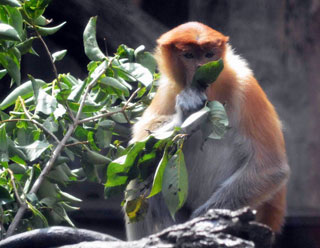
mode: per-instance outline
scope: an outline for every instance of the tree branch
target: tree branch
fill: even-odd
[[[201,248],[213,248],[217,247],[234,248],[252,247],[267,248],[271,248],[273,238],[273,234],[270,228],[254,221],[256,213],[248,208],[245,208],[235,211],[219,209],[212,209],[202,216],[193,219],[181,224],[171,226],[160,232],[141,239],[136,241],[124,242],[126,241],[116,240],[109,236],[93,234],[91,230],[73,229],[66,227],[53,227],[27,232],[13,236],[0,242],[0,247],[6,248],[13,247],[26,248],[30,247],[45,248],[51,247],[70,248],[133,248],[154,247],[173,248],[178,247]]]

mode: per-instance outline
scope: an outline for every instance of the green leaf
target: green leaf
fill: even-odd
[[[10,157],[10,161],[11,160],[16,163],[22,165],[26,166],[26,162],[21,158],[17,155],[12,156],[14,157]]]
[[[0,162],[7,162],[9,161],[8,146],[6,131],[5,126],[4,124],[0,126]]]
[[[47,6],[50,2],[52,0],[27,0],[29,1],[24,1],[23,8],[25,12],[30,19],[36,19],[43,14]]]
[[[20,38],[18,33],[15,28],[14,28],[10,25],[4,23],[0,23],[0,39],[16,41],[20,41]]]
[[[40,219],[44,222],[42,223],[46,226],[44,227],[48,227],[49,225],[47,220],[43,214],[30,203],[27,201],[28,208],[31,210],[34,215],[40,217]]]
[[[22,40],[25,36],[26,38],[26,31],[23,27],[23,19],[21,14],[18,8],[11,7],[7,6],[6,9],[7,10],[9,14],[9,18],[8,23],[10,25],[16,30],[19,35],[19,36]]]
[[[69,74],[61,74],[60,76],[63,82],[69,86],[70,87],[75,86],[73,85],[77,85],[79,84],[79,80],[76,79],[76,78]]]
[[[44,90],[40,89],[38,99],[38,103],[37,103],[35,111],[36,113],[41,112],[46,115],[49,115],[53,113],[57,107],[57,100],[52,96],[46,93]]]
[[[135,50],[135,56],[136,62],[140,63],[140,64],[149,69],[149,70],[152,74],[155,73],[157,65],[157,63],[153,55],[149,52],[145,52],[144,50],[144,46],[143,45],[139,47]]]
[[[52,27],[37,27],[38,32],[39,30],[40,35],[44,36],[51,35],[55,33],[61,29],[66,23],[67,22],[64,22],[56,26]]]
[[[34,37],[32,37],[20,43],[15,47],[20,51],[21,55],[23,55],[29,52],[31,53],[31,52],[33,41],[33,40],[37,39]]]
[[[212,61],[201,66],[197,69],[194,75],[192,82],[192,86],[198,86],[198,85],[205,88],[216,80],[223,69],[224,67],[223,61],[224,60],[220,59],[216,61]]]
[[[96,25],[97,17],[91,17],[87,25],[86,26],[83,34],[83,38],[85,53],[90,60],[96,61],[100,61],[104,59],[106,57],[100,49],[97,42],[96,37]]]
[[[100,83],[103,85],[110,86],[120,90],[122,92],[123,92],[125,96],[129,96],[129,91],[127,87],[123,85],[120,81],[112,77],[104,77],[100,79]]]
[[[31,75],[28,75],[29,79],[31,80],[34,98],[35,105],[37,105],[38,101],[39,91],[41,89],[42,85],[39,81],[35,80]]]
[[[67,52],[67,50],[63,50],[56,52],[52,54],[53,62],[59,61],[63,59]]]
[[[15,163],[10,163],[9,165],[9,169],[15,174],[25,174],[27,169],[28,168],[24,165]]]
[[[97,130],[97,132],[95,134],[95,138],[97,141],[98,146],[100,149],[107,148],[109,147],[111,142],[112,136],[112,131],[110,130],[104,130],[104,129],[99,127]]]
[[[79,101],[82,94],[85,88],[86,84],[86,82],[81,80],[77,80],[78,84],[73,86],[71,92],[72,93],[68,96],[68,100],[70,101],[77,102]]]
[[[1,186],[0,187],[0,203],[1,205],[5,205],[6,204],[14,201],[7,189]]]
[[[0,0],[0,4],[3,5],[8,5],[12,7],[21,7],[20,3],[18,2],[20,1],[14,0]]]
[[[181,125],[181,127],[186,134],[190,134],[194,131],[198,129],[200,125],[206,121],[207,121],[210,111],[210,109],[209,108],[205,106],[205,107],[198,111],[190,115]]]
[[[50,171],[46,177],[50,182],[59,184],[60,185],[67,186],[67,183],[70,181],[68,176],[63,169],[59,166],[58,166],[54,168],[54,169]]]
[[[0,53],[0,61],[1,65],[5,68],[13,80],[19,85],[20,85],[21,79],[20,70],[20,66],[19,62],[15,61],[12,57],[5,53]]]
[[[1,70],[0,71],[0,80],[7,74],[7,70],[5,69]]]
[[[75,226],[68,216],[62,204],[60,203],[56,205],[55,206],[52,210],[58,215],[56,216],[58,216],[68,223],[70,226],[75,227]]]
[[[111,120],[101,120],[103,121],[99,121],[98,126],[101,127],[105,130],[109,130],[115,127],[115,122]]]
[[[18,97],[20,96],[24,99],[31,97],[33,94],[32,82],[30,81],[28,81],[19,86],[15,89],[4,99],[0,105],[1,110],[3,110],[14,104]],[[35,79],[38,83],[42,85],[42,86],[46,84],[45,82],[39,79]]]
[[[69,202],[75,203],[79,203],[83,201],[82,200],[72,195],[67,193],[60,190],[60,191],[57,192],[60,194],[60,195],[62,199],[63,200]]]
[[[119,112],[114,114],[110,117],[116,122],[120,123],[124,124],[122,123],[128,123],[127,120],[122,112]],[[121,110],[121,108],[119,107],[112,107],[108,108],[108,111],[113,112],[115,112]],[[125,111],[125,112],[127,115],[130,120],[130,113],[129,111]]]
[[[42,16],[37,17],[34,21],[34,24],[37,25],[44,26],[48,25],[51,21],[46,19],[45,17],[41,15]]]
[[[163,179],[163,175],[168,162],[168,152],[166,148],[161,159],[157,167],[154,177],[151,191],[148,197],[146,198],[149,198],[161,192],[162,188]]]
[[[209,136],[209,138],[214,139],[221,139],[227,131],[229,123],[228,119],[227,114],[224,107],[220,102],[216,101],[208,102],[208,106],[210,110],[210,120],[212,124],[213,131],[212,132]]]
[[[135,80],[141,82],[144,86],[148,87],[153,81],[153,76],[149,70],[143,66],[137,63],[126,63],[121,65],[121,68],[131,75]]]
[[[135,61],[134,60],[134,56],[135,50],[123,44],[122,44],[118,47],[117,52],[117,53],[121,59],[126,58],[131,62]]]
[[[58,118],[63,117],[66,112],[66,111],[65,107],[61,104],[58,103],[58,105],[54,112],[53,113],[53,114],[55,118],[56,119],[60,119]]]
[[[25,151],[27,158],[29,161],[33,161],[37,159],[42,153],[48,149],[50,145],[47,141],[42,141],[38,140],[27,146],[20,146],[19,148],[23,149]]]
[[[111,161],[108,157],[104,156],[97,152],[89,150],[85,151],[83,156],[87,159],[85,160],[93,164],[101,164],[106,165],[110,163]]]
[[[43,126],[49,130],[50,132],[54,133],[58,131],[59,127],[58,123],[56,122],[52,116],[50,116],[43,122]]]
[[[137,198],[132,200],[128,200],[126,203],[125,208],[126,215],[128,216],[130,223],[138,221],[143,219],[145,216],[147,212],[148,208],[148,203],[145,197],[144,196],[140,196]]]
[[[187,198],[188,192],[188,178],[187,171],[182,150],[178,150],[176,154],[169,160],[164,172],[163,177],[162,191],[164,199],[168,208],[173,219],[176,212],[182,207],[185,202]]]
[[[27,158],[25,154],[20,147],[15,144],[9,137],[7,137],[8,149],[9,153],[9,157],[12,157],[16,155],[23,159],[24,160],[28,159]]]
[[[143,142],[138,142],[136,143],[131,147],[126,155],[120,157],[113,161],[108,165],[107,172],[107,181],[105,185],[105,193],[106,197],[107,197],[111,196],[114,192],[112,188],[115,187],[119,187],[124,188],[128,182],[129,173],[135,162],[138,155],[142,150],[145,146],[146,141],[141,141]]]

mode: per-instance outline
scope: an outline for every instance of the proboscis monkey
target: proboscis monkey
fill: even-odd
[[[177,213],[176,221],[181,221],[201,215],[211,208],[224,208],[234,210],[248,205],[253,208],[257,209],[257,220],[270,226],[273,231],[280,232],[286,208],[286,184],[290,170],[287,161],[284,141],[279,118],[274,108],[259,85],[244,59],[234,53],[228,42],[228,37],[205,25],[197,22],[190,22],[181,25],[162,35],[159,39],[155,54],[161,75],[161,83],[153,100],[133,129],[133,142],[144,139],[151,131],[156,131],[164,127],[168,128],[181,125],[186,117],[204,106],[205,101],[217,100],[225,105],[229,120],[230,129],[221,140],[207,140],[203,145],[203,139],[200,131],[194,132],[186,141],[183,149],[189,177],[189,193],[184,209],[184,213]],[[128,240],[134,240],[166,228],[174,223],[160,194],[150,199],[148,212],[143,221],[126,225]],[[224,68],[215,82],[206,88],[191,85],[192,78],[197,68],[205,63],[222,58],[224,64]]]

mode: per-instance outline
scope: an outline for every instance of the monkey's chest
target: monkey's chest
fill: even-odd
[[[221,184],[233,174],[236,169],[236,164],[235,151],[236,147],[233,140],[230,135],[226,135],[222,140],[214,140],[210,139],[205,141],[203,140],[201,132],[197,130],[186,142],[183,149],[188,172],[189,191],[188,192],[187,206],[193,210],[201,205],[209,199],[214,192],[218,189]]]

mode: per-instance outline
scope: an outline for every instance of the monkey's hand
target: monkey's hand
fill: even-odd
[[[199,110],[204,106],[207,99],[207,96],[206,96],[204,91],[200,89],[193,87],[188,87],[181,91],[181,93],[177,95],[176,100],[176,110],[177,112],[182,114],[182,119],[184,120],[191,114]]]

